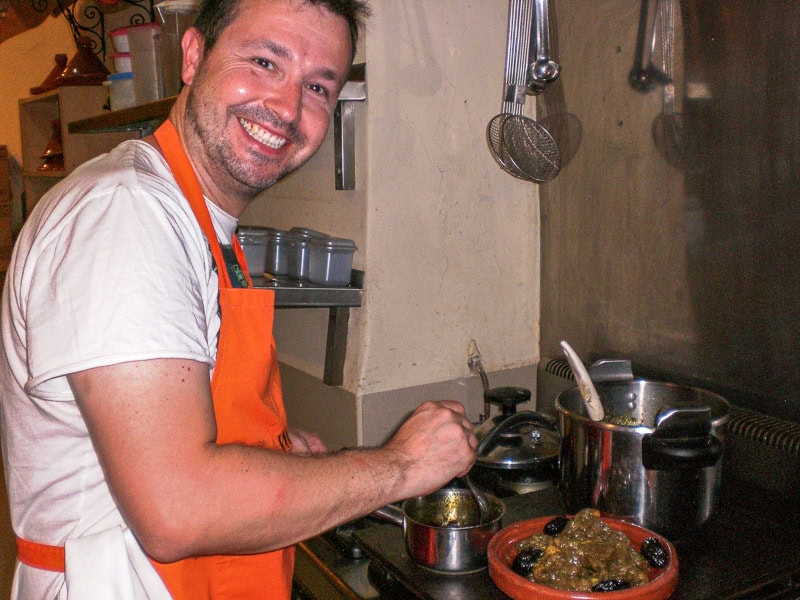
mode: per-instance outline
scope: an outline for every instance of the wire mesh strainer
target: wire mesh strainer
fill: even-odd
[[[523,114],[527,85],[527,73],[530,62],[530,43],[533,18],[533,0],[510,0],[508,34],[508,42],[506,52],[504,97],[502,112],[491,119],[487,128],[487,142],[494,158],[503,169],[517,178],[535,182],[547,181],[556,176],[560,169],[560,155],[557,144],[547,130],[539,123]]]

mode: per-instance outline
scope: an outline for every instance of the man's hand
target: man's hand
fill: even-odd
[[[463,405],[453,401],[442,401],[438,402],[426,402],[419,406],[403,424],[384,448],[395,452],[405,464],[406,473],[402,483],[407,487],[407,491],[403,492],[404,497],[428,494],[438,489],[453,477],[465,475],[474,463],[476,456],[477,441],[473,426],[466,416]]]
[[[322,440],[316,433],[308,432],[303,430],[290,428],[288,432],[292,445],[292,454],[320,454],[326,452],[327,448]]]

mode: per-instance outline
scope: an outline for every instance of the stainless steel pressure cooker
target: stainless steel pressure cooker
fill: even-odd
[[[628,381],[595,382],[606,416],[603,421],[592,421],[586,414],[580,392],[576,387],[563,392],[555,399],[561,437],[559,484],[568,510],[572,513],[590,505],[605,513],[629,519],[674,540],[687,538],[712,515],[719,498],[725,430],[730,410],[728,402],[717,394],[697,388],[640,379]]]

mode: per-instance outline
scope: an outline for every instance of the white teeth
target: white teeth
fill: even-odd
[[[241,118],[238,118],[240,123],[251,136],[259,142],[273,149],[279,149],[287,142],[286,138],[279,136],[273,135],[257,125]]]

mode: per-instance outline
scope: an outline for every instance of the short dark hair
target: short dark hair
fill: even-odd
[[[204,37],[204,52],[210,50],[224,30],[232,21],[235,17],[239,8],[240,0],[202,0],[197,18],[194,25]],[[351,47],[351,63],[355,55],[360,33],[365,26],[366,20],[370,14],[370,9],[365,0],[297,0],[305,4],[322,7],[334,14],[343,17],[347,22],[349,27]]]

